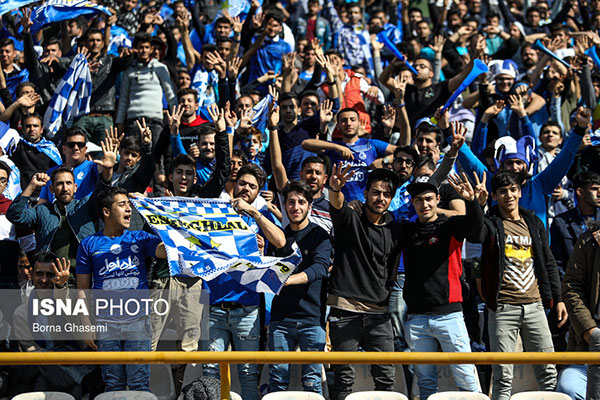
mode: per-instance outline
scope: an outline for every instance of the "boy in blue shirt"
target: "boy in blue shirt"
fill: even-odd
[[[97,210],[104,223],[104,230],[88,237],[81,242],[77,256],[77,289],[98,289],[106,291],[139,290],[148,289],[147,270],[145,262],[146,257],[166,258],[166,250],[159,238],[142,231],[129,231],[132,209],[125,189],[118,187],[104,189],[97,197]],[[103,351],[151,351],[149,318],[143,315],[128,316],[101,315],[97,319],[107,323],[109,333],[99,333],[98,348],[91,338],[85,341],[89,347]],[[149,391],[150,365],[102,365],[102,374],[106,387],[106,391],[135,390],[140,391]],[[116,336],[125,340],[115,340]],[[109,335],[111,339],[103,341]]]

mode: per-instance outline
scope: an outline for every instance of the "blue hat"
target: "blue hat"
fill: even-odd
[[[531,136],[522,136],[517,142],[516,140],[510,136],[505,136],[499,139],[495,143],[495,153],[496,167],[500,167],[506,160],[513,159],[518,159],[526,163],[528,171],[531,175],[534,164],[537,159],[537,155],[535,149],[535,139]]]

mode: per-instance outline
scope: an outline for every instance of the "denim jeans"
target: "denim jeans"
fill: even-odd
[[[570,365],[562,369],[560,373],[559,373],[556,391],[562,393],[566,394],[575,400],[586,400],[587,371],[587,367],[584,365]]]
[[[298,322],[271,322],[269,329],[269,349],[272,351],[295,351],[297,344],[301,351],[324,351],[325,346],[326,334],[325,329],[319,325],[305,324]],[[302,364],[302,383],[304,390],[317,393],[322,394],[321,377],[322,364]],[[287,391],[289,386],[290,379],[289,364],[273,364],[269,366],[270,378],[269,382],[271,391]]]
[[[596,400],[600,399],[600,365],[596,364],[589,364],[587,372],[587,378],[586,399]],[[600,352],[600,329],[595,329],[592,334],[589,340],[589,352]]]
[[[407,344],[404,335],[404,322],[406,319],[407,311],[407,307],[403,297],[403,290],[405,279],[405,273],[398,273],[396,282],[391,292],[389,302],[389,309],[392,325],[394,336],[394,343],[395,351],[401,352],[407,349]]]
[[[330,328],[330,337],[333,351],[349,351],[356,352],[361,348],[365,351],[394,352],[392,327],[389,313],[379,314],[371,314],[351,312],[332,307],[329,318]],[[345,365],[335,364],[334,369],[335,379],[331,396],[331,400],[342,400],[351,393],[355,377],[353,365]],[[383,364],[372,364],[371,369],[376,391],[393,391],[395,370],[393,365]]]
[[[554,352],[552,339],[545,311],[541,302],[520,305],[498,304],[496,311],[489,311],[489,323],[490,351],[495,352],[514,352],[518,336],[520,333],[525,351],[534,352]],[[493,365],[492,399],[508,400],[511,396],[513,372],[513,365],[508,364]],[[557,371],[555,365],[547,364],[533,366],[539,390],[554,391],[557,381]]]
[[[125,352],[136,351],[151,351],[151,331],[149,319],[140,319],[130,322],[108,322],[109,329],[108,333],[98,333],[98,347],[99,351],[121,351]],[[101,365],[102,376],[106,386],[105,391],[120,391],[129,389],[135,391],[149,391],[150,367],[148,364],[136,364],[118,365]],[[123,340],[113,339],[119,335]],[[107,340],[102,339],[110,336],[111,339]]]
[[[209,337],[208,351],[225,351],[231,342],[234,351],[258,351],[260,331],[259,306],[249,306],[228,310],[224,310],[216,306],[210,306]],[[241,388],[241,395],[244,400],[259,400],[259,395],[258,389],[259,379],[258,365],[254,364],[238,364],[238,372]],[[218,364],[207,364],[203,366],[204,376],[220,377]]]
[[[412,352],[437,352],[439,344],[444,352],[471,352],[470,343],[462,312],[433,315],[409,314],[405,323],[405,336]],[[420,399],[425,399],[438,391],[437,370],[437,365],[414,365],[415,371],[418,381]],[[457,364],[450,367],[458,389],[463,391],[480,392],[480,388],[477,379],[474,364]]]

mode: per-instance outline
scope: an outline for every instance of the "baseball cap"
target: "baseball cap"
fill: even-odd
[[[407,186],[407,190],[410,195],[414,197],[423,193],[428,192],[434,192],[437,196],[438,192],[438,183],[433,179],[430,176],[425,175],[415,178],[413,182]]]

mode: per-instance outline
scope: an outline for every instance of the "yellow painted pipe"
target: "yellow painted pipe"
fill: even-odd
[[[562,352],[546,353],[530,352],[510,353],[506,352],[456,353],[433,352],[427,353],[393,352],[271,352],[264,351],[248,352],[235,351],[229,352],[174,352],[68,352],[0,353],[0,365],[12,365],[103,364],[176,364],[199,363],[237,364],[246,363],[267,364],[274,363],[297,364],[319,363],[338,364],[466,364],[600,364],[600,352]]]
[[[230,386],[231,382],[230,371],[230,367],[228,363],[220,363],[220,372],[221,396],[221,400],[230,400]]]

